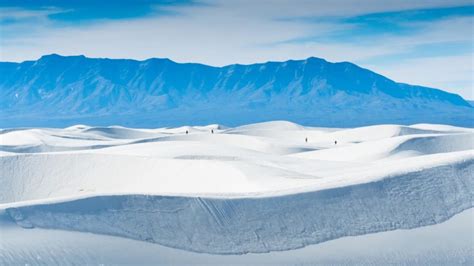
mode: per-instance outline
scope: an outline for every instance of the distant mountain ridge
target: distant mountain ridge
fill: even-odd
[[[192,63],[177,63],[167,59],[150,59],[142,61],[123,59],[98,59],[81,56],[62,56],[53,54],[42,57],[38,60],[19,63],[0,62],[0,127],[29,126],[65,126],[78,123],[104,125],[114,124],[147,127],[218,123],[232,125],[272,120],[288,120],[307,125],[332,126],[344,127],[383,123],[409,124],[422,122],[472,126],[473,108],[468,102],[458,95],[436,89],[399,83],[349,62],[333,63],[314,57],[302,60],[216,67]]]

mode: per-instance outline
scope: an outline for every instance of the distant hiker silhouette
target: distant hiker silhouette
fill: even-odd
[[[305,142],[308,142],[308,138],[305,138]]]
[[[188,130],[186,130],[186,134],[188,134]]]
[[[337,145],[337,141],[334,141],[334,144]]]
[[[211,128],[211,133],[214,134],[214,130],[212,129]]]

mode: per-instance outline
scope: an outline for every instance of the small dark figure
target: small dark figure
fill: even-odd
[[[305,142],[307,143],[308,142],[308,138],[305,138]]]
[[[188,130],[186,130],[186,134],[188,134]]]
[[[214,134],[214,130],[212,129],[211,128],[211,133]]]
[[[335,141],[334,144],[337,145],[337,141]]]

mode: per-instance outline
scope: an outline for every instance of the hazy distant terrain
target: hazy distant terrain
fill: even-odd
[[[36,61],[26,61],[22,63],[0,63],[0,127],[38,126],[64,127],[79,123],[98,125],[117,125],[139,127],[177,126],[185,124],[192,125],[218,123],[231,126],[271,120],[289,120],[300,124],[318,126],[348,127],[387,123],[396,124],[437,123],[464,126],[473,126],[473,107],[460,96],[435,89],[398,83],[348,62],[332,63],[313,57],[307,59],[246,65],[231,65],[223,67],[215,67],[199,64],[180,64],[167,59],[151,59],[143,61],[87,58],[83,56],[60,56],[54,54],[42,57]]]

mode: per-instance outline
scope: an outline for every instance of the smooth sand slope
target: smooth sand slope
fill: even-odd
[[[230,128],[215,126],[148,129],[134,129],[119,127],[92,127],[79,125],[63,129],[5,129],[0,132],[0,209],[5,210],[4,219],[25,228],[42,228],[70,230],[126,237],[191,251],[219,254],[241,254],[293,249],[342,237],[400,229],[408,229],[442,222],[473,206],[474,168],[474,129],[423,124],[409,126],[381,125],[350,129],[310,128],[283,121],[277,121]]]
[[[197,253],[170,248],[151,243],[110,236],[70,231],[43,229],[27,229],[19,227],[6,217],[0,215],[0,235],[1,239],[0,264],[7,265],[161,265],[319,265],[474,265],[474,239],[474,212],[471,208],[442,223],[408,230],[399,230],[342,238],[294,250],[265,253],[236,255],[220,255]]]

